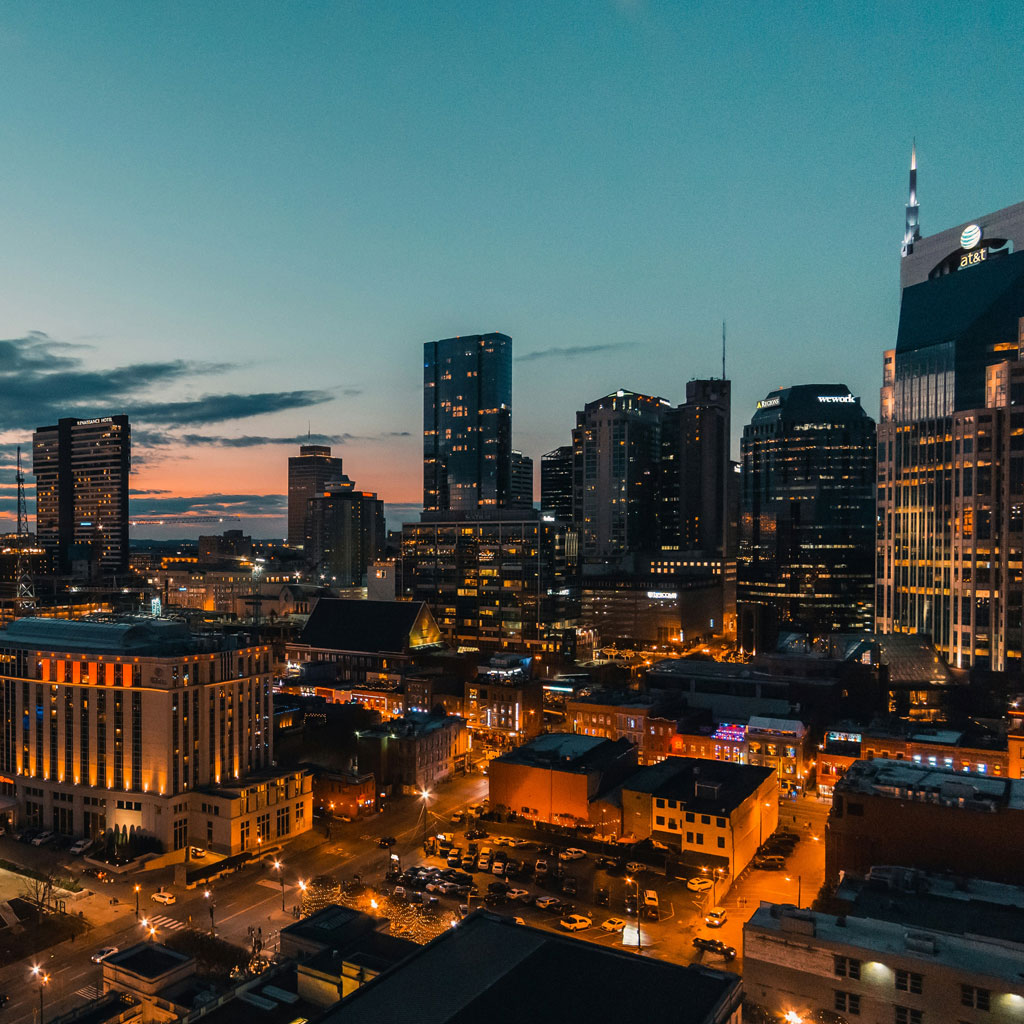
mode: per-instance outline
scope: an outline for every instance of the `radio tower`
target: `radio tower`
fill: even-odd
[[[28,538],[27,515],[24,486],[24,477],[21,464],[21,449],[18,445],[17,454],[16,483],[17,487],[17,552],[16,575],[17,580],[16,607],[19,614],[27,613],[35,607],[36,600],[33,580],[26,552]]]

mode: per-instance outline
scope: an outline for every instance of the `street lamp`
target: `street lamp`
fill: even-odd
[[[423,841],[424,849],[426,849],[427,841],[428,815],[427,811],[428,807],[428,801],[431,794],[425,789],[421,791],[420,795],[423,801]]]
[[[759,850],[763,842],[763,808],[770,808],[770,802],[765,801],[763,806],[759,806],[759,842],[758,846]]]
[[[212,891],[208,887],[204,892],[204,897],[207,901],[208,911],[210,918],[210,933],[212,937],[215,933],[215,929],[214,914],[216,905],[212,897]]]
[[[34,965],[30,971],[31,976],[37,979],[39,984],[39,1002],[40,1006],[39,1013],[39,1018],[40,1024],[43,1024],[44,1016],[44,992],[45,986],[50,982],[50,976],[37,965]]]
[[[137,920],[139,918],[140,910],[139,902],[140,898],[140,886],[137,882],[134,887],[135,899],[135,915]]]
[[[285,886],[282,869],[282,865],[280,861],[275,859],[273,863],[274,869],[278,872],[281,889],[281,900],[282,912],[285,912]]]
[[[798,875],[796,878],[798,887],[797,906],[799,908],[802,901],[802,876]],[[792,882],[793,878],[787,875],[786,881]]]
[[[627,876],[625,881],[630,884],[634,884],[636,889],[636,903],[637,925],[637,952],[642,954],[641,923],[641,912],[640,899],[639,878],[635,879]]]

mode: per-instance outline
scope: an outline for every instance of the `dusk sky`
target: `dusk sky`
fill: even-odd
[[[287,457],[308,433],[343,457],[347,474],[387,502],[392,526],[421,502],[422,343],[454,335],[500,330],[514,338],[513,443],[534,458],[568,439],[577,408],[619,386],[682,401],[687,378],[720,374],[721,321],[727,319],[736,437],[767,390],[801,382],[845,382],[877,416],[882,349],[895,343],[900,249],[911,138],[917,137],[922,234],[927,235],[1023,199],[1024,4],[698,4],[633,0],[573,2],[359,3],[31,2],[0,4],[0,504],[0,516],[14,513],[14,444],[31,466],[31,430],[63,415],[130,414],[133,425],[133,513],[234,511],[256,537],[283,536]],[[175,526],[162,535],[195,536],[199,528]]]

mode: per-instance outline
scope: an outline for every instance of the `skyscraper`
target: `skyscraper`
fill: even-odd
[[[1020,360],[1024,338],[1024,202],[924,238],[917,227],[916,159],[911,168],[910,198],[901,266],[902,297],[896,347],[884,354],[878,445],[876,627],[880,632],[926,633],[952,664],[1001,670],[1022,665],[1022,512],[1024,491],[1024,392]]]
[[[56,425],[37,428],[33,437],[33,472],[36,478],[36,521],[37,543],[47,552],[52,570],[62,575],[72,572],[72,562],[88,564],[90,573],[118,573],[127,569],[129,552],[129,517],[130,427],[126,414],[83,420],[62,417]]]
[[[305,548],[309,561],[317,573],[324,575],[329,585],[346,586],[362,586],[366,584],[369,566],[384,553],[386,537],[384,503],[379,500],[376,493],[356,490],[352,482],[347,479],[326,484],[324,493],[309,498],[307,516],[307,534]]]
[[[541,456],[541,509],[545,512],[553,514],[559,520],[568,523],[573,522],[573,447],[565,444]]]
[[[302,547],[306,542],[308,502],[310,498],[323,493],[327,483],[344,480],[342,458],[332,457],[330,446],[308,444],[300,446],[299,456],[288,457],[288,544],[292,547]]]
[[[818,636],[832,631],[870,631],[872,620],[875,448],[875,425],[845,385],[801,385],[774,391],[761,401],[741,439],[742,493],[737,592],[740,644],[747,651],[770,648],[779,629],[806,630]]]
[[[573,432],[574,466],[573,515],[581,536],[581,553],[587,559],[609,559],[640,551],[653,550],[657,543],[657,508],[660,489],[660,453],[662,421],[670,406],[666,400],[620,389],[586,405],[577,415],[577,425]]]
[[[686,403],[666,412],[662,433],[662,489],[659,513],[661,544],[685,551],[705,551],[710,557],[721,556],[724,543],[728,557],[732,556],[733,538],[726,539],[731,521],[728,499],[732,464],[730,458],[730,435],[731,381],[719,379],[694,379],[686,383]]]
[[[511,500],[511,430],[512,340],[506,335],[495,333],[451,338],[424,344],[424,472],[423,505],[425,511],[460,511],[508,508]]]
[[[514,449],[511,453],[510,493],[510,507],[532,509],[533,505],[534,486],[533,471],[533,459]]]

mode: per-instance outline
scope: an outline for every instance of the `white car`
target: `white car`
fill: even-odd
[[[634,875],[638,874],[645,870],[645,865],[639,862],[628,862],[625,866],[628,873]]]
[[[506,893],[507,899],[514,901],[529,902],[530,895],[528,891],[517,888],[513,888]]]
[[[715,907],[705,916],[705,924],[709,927],[721,927],[727,922],[727,913],[725,909],[721,907]]]
[[[35,836],[31,841],[31,846],[40,847],[54,840],[56,834],[52,831],[45,831]]]
[[[102,947],[95,952],[90,958],[93,963],[100,963],[119,951],[119,948],[115,946],[108,946],[106,947]]]
[[[559,923],[562,928],[568,931],[573,932],[588,929],[592,924],[592,920],[588,917],[577,914],[572,914],[565,918],[560,919]]]
[[[564,861],[573,861],[585,858],[587,854],[583,850],[576,848],[567,848],[559,853],[559,860]]]
[[[536,898],[535,902],[535,906],[542,910],[559,903],[560,902],[557,897],[551,896],[541,896]]]
[[[626,923],[624,919],[614,917],[605,920],[601,925],[601,928],[606,931],[612,933],[622,932],[624,930]]]
[[[176,897],[172,892],[161,890],[159,890],[150,895],[152,901],[165,905],[170,905],[176,903]]]
[[[69,854],[76,856],[82,855],[92,845],[92,840],[83,838],[75,842],[69,849]]]
[[[694,892],[706,892],[712,889],[713,883],[711,879],[699,876],[687,880],[687,889]]]

